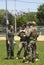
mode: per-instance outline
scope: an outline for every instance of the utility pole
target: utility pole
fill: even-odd
[[[9,26],[8,16],[7,5],[7,0],[5,0],[6,6],[5,4],[6,8],[6,48],[8,48],[8,24]],[[7,52],[7,58],[8,56],[8,50]]]
[[[7,4],[7,0],[6,1],[6,41],[8,38],[8,24],[9,26],[8,15]]]
[[[17,32],[16,25],[16,0],[14,0],[14,8],[15,12],[14,10],[15,22],[15,34]]]

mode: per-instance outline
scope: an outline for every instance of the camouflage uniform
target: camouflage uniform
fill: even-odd
[[[28,53],[28,45],[30,40],[29,39],[29,31],[28,33],[29,29],[28,26],[26,29],[25,27],[25,32],[26,38],[26,42],[24,54],[24,57],[26,57]]]
[[[37,45],[36,47],[37,38],[39,34],[36,27],[31,24],[31,26],[27,31],[27,37],[29,37],[28,41],[29,40],[27,49],[28,48],[28,50],[27,51],[28,55],[29,59],[28,57],[28,61],[33,61],[33,63],[36,57],[36,53],[37,47],[36,49]]]
[[[37,28],[35,27],[31,27],[33,28],[30,28],[29,32],[30,30],[29,34],[30,32],[30,39],[28,47],[29,49],[29,54],[28,52],[29,57],[29,61],[33,61],[33,63],[36,57],[36,48],[37,50],[36,45],[38,35]]]
[[[8,31],[8,39],[7,44],[8,42],[7,47],[7,55],[8,59],[11,58],[15,57],[14,56],[14,42],[13,44],[14,38],[14,32],[12,28],[11,27]]]
[[[27,42],[26,43],[26,39],[25,30],[20,30],[19,34],[18,34],[20,37],[20,42],[17,55],[18,59],[20,56],[20,54],[23,47],[25,50],[25,46]]]

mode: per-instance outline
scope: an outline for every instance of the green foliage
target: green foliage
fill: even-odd
[[[38,8],[38,12],[29,12],[27,13],[23,12],[23,14],[16,16],[17,29],[18,28],[21,26],[23,25],[21,24],[27,24],[28,21],[35,21],[37,24],[44,25],[44,4],[40,5]],[[0,10],[0,25],[5,26],[6,22],[6,11],[4,10]],[[15,25],[15,20],[13,15],[9,12],[8,13],[8,19],[10,24]]]
[[[5,58],[7,54],[5,53],[7,53],[6,48],[6,42],[2,40],[1,42],[0,40],[0,65],[44,65],[44,42],[38,42],[37,47],[38,47],[39,57],[39,61],[34,63],[30,63],[28,64],[22,63],[22,59],[17,60],[16,59],[15,60],[16,56],[18,49],[19,41],[16,41],[16,44],[14,48],[14,59],[12,60],[13,59],[7,60]],[[23,56],[23,51],[24,53],[23,49],[20,56],[22,58]]]
[[[4,20],[5,22],[5,11],[4,10],[0,10],[0,24],[1,26]]]
[[[27,16],[22,15],[18,15],[20,16],[17,16],[17,27],[21,26],[22,24],[26,24],[27,22]]]
[[[34,21],[37,22],[38,20],[37,21],[36,13],[34,12],[29,12],[27,16],[28,16],[28,20],[30,21]]]
[[[6,11],[4,10],[0,10],[0,25],[5,26],[6,24]],[[11,13],[7,12],[8,13],[8,17],[9,23],[14,25],[14,18]]]
[[[28,21],[33,21],[37,22],[38,20],[36,16],[36,13],[34,12],[27,12],[29,13],[25,13],[25,16],[23,12],[23,15],[21,15],[17,16],[17,27],[21,26],[23,24],[27,24]]]
[[[10,24],[14,25],[15,21],[14,20],[14,15],[13,17],[11,13],[8,13],[8,19]]]
[[[39,21],[38,24],[43,25],[44,25],[44,4],[40,5],[38,8],[37,17]]]

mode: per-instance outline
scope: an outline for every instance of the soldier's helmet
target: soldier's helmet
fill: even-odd
[[[33,23],[32,21],[33,25],[36,25],[36,22],[33,21]]]
[[[31,26],[36,26],[36,22],[32,21],[31,23],[30,21],[26,24],[30,27]]]

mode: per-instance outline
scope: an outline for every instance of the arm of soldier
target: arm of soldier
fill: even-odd
[[[32,32],[32,30],[31,29],[27,29],[29,30],[25,30],[25,33],[28,38],[31,34]]]
[[[39,31],[38,33],[37,31],[37,38],[40,34]]]
[[[35,27],[37,34],[37,38],[39,36],[40,32],[39,32],[37,27]]]
[[[17,35],[20,36],[21,36],[21,34],[23,31],[24,30],[20,30]]]
[[[37,38],[40,34],[40,33],[37,28]]]
[[[10,30],[8,30],[8,44],[10,44],[9,36],[10,32]]]

